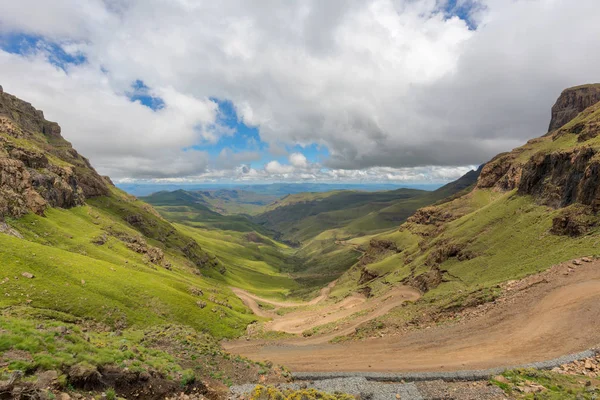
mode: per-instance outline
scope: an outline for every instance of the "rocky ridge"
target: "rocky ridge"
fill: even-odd
[[[83,204],[86,198],[108,195],[110,183],[97,174],[87,159],[80,155],[61,135],[61,128],[57,123],[46,120],[42,111],[35,109],[31,104],[5,92],[0,88],[0,217],[18,217],[30,212],[42,214],[47,207],[69,208]]]
[[[600,101],[600,84],[592,84],[590,85],[584,85],[570,88],[563,91],[552,108],[551,119],[548,132],[551,132],[563,126],[570,121],[587,108]]]
[[[600,151],[600,146],[596,139],[600,132],[600,84],[576,87],[563,91],[552,109],[551,131],[544,137],[531,140],[524,146],[511,152],[498,155],[484,167],[477,183],[477,188],[490,188],[500,191],[517,189],[519,194],[533,196],[542,204],[555,208],[565,207],[575,203],[580,203],[597,209],[600,202],[599,182],[600,162],[597,155]]]

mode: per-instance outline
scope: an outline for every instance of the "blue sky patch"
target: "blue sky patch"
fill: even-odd
[[[64,70],[70,65],[79,65],[88,61],[84,54],[79,52],[75,53],[66,52],[63,46],[66,45],[49,41],[39,36],[16,33],[10,34],[0,35],[0,48],[9,53],[23,55],[28,55],[43,52],[47,54],[48,61],[52,64]]]
[[[216,158],[224,150],[231,153],[251,152],[260,154],[260,160],[249,160],[248,164],[253,168],[258,169],[262,169],[266,163],[275,160],[283,164],[288,164],[288,155],[273,155],[269,150],[269,145],[261,139],[258,128],[246,125],[239,118],[232,101],[215,98],[210,99],[219,105],[219,115],[217,121],[218,124],[231,130],[233,133],[229,135],[225,134],[220,137],[217,143],[211,143],[201,144],[191,147],[195,150],[206,151],[211,157]],[[289,153],[298,152],[303,153],[309,162],[319,162],[329,155],[328,150],[322,146],[312,145],[304,147],[297,145],[282,147]]]
[[[443,10],[445,13],[447,18],[451,18],[456,16],[465,21],[470,30],[478,29],[476,23],[472,18],[472,14],[475,10],[479,10],[483,6],[474,0],[461,1],[459,0],[448,0]]]
[[[150,88],[146,86],[144,82],[140,80],[137,80],[131,84],[132,91],[128,93],[128,96],[131,101],[138,101],[145,106],[155,111],[163,108],[165,104],[162,98],[150,95]]]

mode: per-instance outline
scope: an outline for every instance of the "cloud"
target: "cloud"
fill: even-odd
[[[481,0],[450,2],[442,0],[292,0],[279,3],[271,0],[202,2],[155,0],[92,0],[85,2],[73,0],[0,2],[0,34],[21,33],[41,36],[71,52],[85,54],[86,63],[60,69],[50,64],[44,54],[21,56],[0,51],[0,75],[4,88],[44,109],[48,117],[60,121],[65,136],[103,172],[120,177],[204,177],[208,179],[270,179],[288,174],[286,179],[373,179],[378,172],[380,179],[412,179],[416,176],[454,176],[460,167],[479,164],[546,131],[551,105],[564,87],[598,80],[600,26],[597,22],[600,8],[597,0]],[[231,132],[218,124],[218,110],[213,98],[231,101],[242,123],[256,128],[272,153],[260,157],[282,156],[283,149],[314,144],[328,148],[329,156],[318,169],[296,153],[289,155],[289,166],[273,160],[262,169],[248,167],[258,155],[230,153],[214,158],[200,152],[186,154],[185,149],[200,143],[216,143]],[[127,98],[133,82],[144,81],[153,95],[164,100],[164,107],[154,111]]]
[[[295,152],[297,153],[294,153],[290,154],[289,159],[290,164],[295,168],[302,169],[308,168],[308,164],[307,159],[302,153]]]
[[[275,161],[271,161],[265,165],[265,170],[268,174],[277,175],[282,175],[289,174],[293,172],[294,172],[294,166],[290,165],[283,165],[278,162],[279,161],[273,160]]]

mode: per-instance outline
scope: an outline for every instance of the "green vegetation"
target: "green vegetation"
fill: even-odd
[[[599,378],[592,378],[581,375],[568,375],[547,371],[532,369],[522,369],[509,371],[492,379],[491,383],[498,386],[508,394],[518,399],[555,400],[561,400],[576,399],[589,400],[596,399],[600,393],[598,386],[600,382]]]
[[[163,207],[189,205],[202,206],[207,210],[197,209],[200,211],[211,211],[220,215],[241,215],[239,214],[253,215],[261,212],[270,204],[278,199],[276,195],[262,194],[250,191],[235,189],[230,190],[226,189],[219,189],[217,190],[202,190],[192,191],[178,190],[170,192],[166,191],[157,192],[141,198],[150,204]]]
[[[328,237],[340,240],[382,232],[398,226],[418,209],[437,202],[447,197],[462,191],[476,182],[478,172],[472,171],[456,181],[432,192],[410,189],[403,189],[381,192],[338,191],[323,193],[303,193],[289,196],[269,206],[266,212],[255,216],[253,220],[269,229],[280,233],[283,240],[300,244],[326,233]]]
[[[252,400],[355,400],[355,397],[347,394],[338,393],[330,394],[312,389],[304,389],[295,391],[293,390],[281,390],[271,386],[266,386],[259,385],[252,391],[250,398]]]

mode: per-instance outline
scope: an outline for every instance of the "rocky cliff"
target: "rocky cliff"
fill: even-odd
[[[30,211],[41,215],[47,207],[56,207],[67,208],[83,204],[86,198],[109,194],[108,182],[95,172],[86,158],[79,155],[61,135],[61,127],[56,123],[45,119],[42,111],[36,109],[30,104],[4,92],[0,85],[0,218],[7,216],[18,217]]]
[[[600,84],[589,84],[570,88],[563,91],[552,108],[551,115],[551,121],[549,127],[549,132],[556,130],[563,126],[573,119],[581,112],[587,108],[600,101]]]
[[[531,140],[527,144],[508,153],[500,154],[489,162],[483,169],[477,184],[477,188],[492,188],[499,191],[518,189],[518,194],[534,196],[539,203],[556,208],[565,207],[575,203],[592,206],[596,211],[600,205],[600,141],[598,137],[600,133],[600,85],[588,85],[565,90],[561,95],[553,108],[551,127],[558,127],[543,137]]]
[[[484,165],[475,188],[469,187],[448,200],[420,209],[403,224],[396,233],[373,238],[393,241],[399,251],[371,264],[366,256],[354,275],[361,292],[372,294],[389,282],[399,281],[425,291],[433,290],[439,285],[447,284],[440,298],[448,298],[449,290],[456,300],[447,307],[459,307],[474,296],[483,301],[497,289],[492,285],[545,269],[554,264],[595,252],[600,232],[600,85],[588,85],[565,90],[553,107],[551,132],[509,152],[500,154]]]

